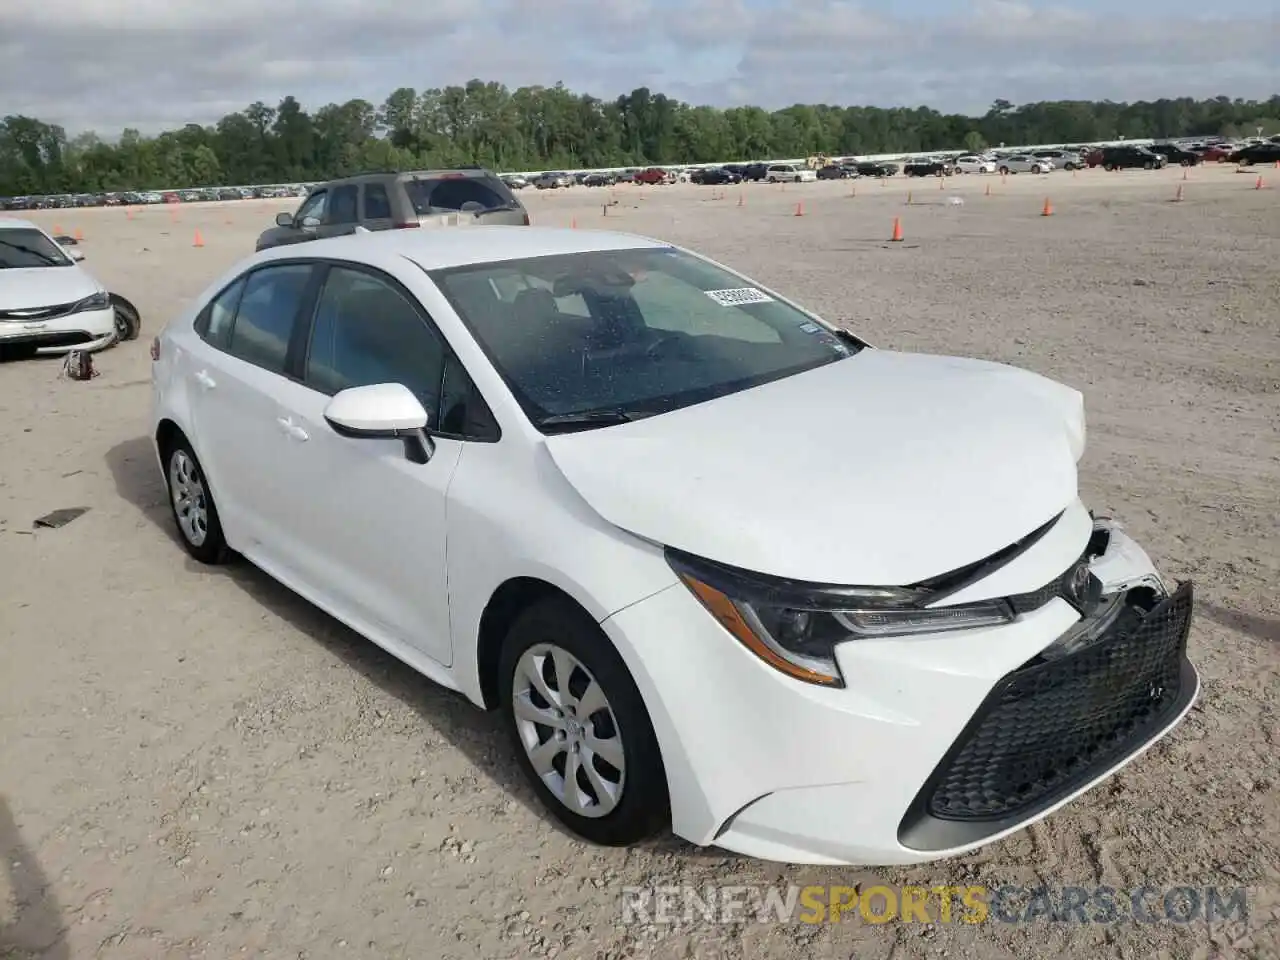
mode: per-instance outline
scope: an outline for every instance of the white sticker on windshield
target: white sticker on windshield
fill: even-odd
[[[711,290],[703,291],[707,296],[722,306],[734,306],[757,303],[773,302],[773,298],[756,288],[737,288],[733,289]]]

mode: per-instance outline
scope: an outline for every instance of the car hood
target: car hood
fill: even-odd
[[[102,290],[102,286],[86,271],[77,265],[56,267],[12,268],[0,269],[0,310],[18,310],[39,308],[75,302]]]
[[[1083,400],[1077,391],[1032,373],[998,363],[868,349],[850,358],[719,399],[628,424],[545,438],[549,453],[569,482],[604,519],[640,537],[737,567],[797,580],[856,585],[908,585],[981,560],[1037,529],[1075,500],[1084,427]]]

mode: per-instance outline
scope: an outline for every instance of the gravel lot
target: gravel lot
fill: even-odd
[[[872,960],[935,957],[1280,957],[1280,535],[1280,172],[1265,170],[1269,189],[1253,190],[1256,174],[1218,168],[1183,171],[1031,175],[867,182],[711,189],[691,186],[522,192],[536,223],[625,229],[687,244],[778,287],[883,346],[985,357],[1029,367],[1085,390],[1091,423],[1081,485],[1091,506],[1121,518],[1169,574],[1196,579],[1200,606],[1190,646],[1205,683],[1202,700],[1179,730],[1116,778],[1040,825],[968,857],[906,870],[790,868],[692,848],[672,838],[630,852],[592,848],[568,838],[537,809],[492,718],[438,689],[246,564],[213,572],[190,563],[175,539],[148,439],[149,339],[166,317],[252,246],[255,234],[292,200],[159,209],[38,212],[36,220],[85,233],[86,266],[142,309],[143,338],[97,355],[98,378],[88,383],[60,379],[57,359],[0,364],[0,957],[225,958],[803,957]],[[623,885],[707,884],[975,884],[1248,887],[1249,920],[1212,924],[869,924],[855,916],[838,925],[684,923],[663,927],[621,923]],[[34,517],[74,505],[91,510],[60,530],[32,530]],[[886,243],[898,215],[906,241]]]

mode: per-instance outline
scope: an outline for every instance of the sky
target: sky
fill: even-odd
[[[1265,98],[1280,91],[1280,0],[961,0],[900,0],[857,3],[846,0],[424,0],[80,0],[56,5],[0,0],[0,114],[21,113],[63,125],[72,135],[90,128],[108,136],[129,125],[150,134],[191,122],[210,123],[259,99],[273,105],[291,93],[308,109],[360,97],[378,104],[396,87],[426,88],[464,83],[474,77],[516,86],[562,82],[573,91],[610,99],[641,85],[695,104],[785,106],[794,102],[927,107],[978,115],[998,97],[1016,103],[1048,99],[1136,100],[1183,96]]]

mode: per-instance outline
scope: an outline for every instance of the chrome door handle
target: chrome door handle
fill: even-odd
[[[206,389],[213,389],[216,385],[216,381],[209,375],[207,371],[202,370],[195,373],[195,378],[200,385]]]
[[[283,418],[277,418],[278,424],[286,435],[293,439],[301,441],[305,441],[309,439],[309,435],[305,429],[293,422],[291,418]]]

